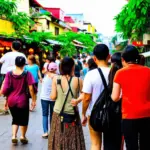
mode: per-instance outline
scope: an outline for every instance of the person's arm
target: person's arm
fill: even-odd
[[[45,63],[42,70],[42,74],[46,74],[47,72],[47,68],[48,64],[46,63]]]
[[[38,74],[41,84],[42,82],[42,76],[40,70],[38,70]]]
[[[0,59],[0,64],[3,64],[5,60],[5,56],[7,55],[3,55]]]
[[[114,78],[113,85],[112,93],[111,97],[114,102],[118,102],[119,101],[121,97],[120,98],[121,92],[121,86],[123,83],[124,72],[120,71],[116,71],[118,72],[116,73]]]
[[[31,94],[32,101],[31,106],[31,110],[33,110],[35,108],[36,104],[36,95],[33,85],[35,82],[33,77],[31,73],[29,72],[28,72],[27,76],[27,80],[30,96]]]
[[[50,97],[50,99],[55,101],[57,97],[57,77],[54,77],[52,83],[52,89]]]
[[[121,88],[120,84],[114,82],[113,84],[113,88],[111,97],[114,102],[118,102],[120,99],[121,92]]]
[[[33,85],[30,85],[28,86],[30,94],[32,99],[31,106],[31,110],[33,110],[36,106],[36,95],[34,91]]]

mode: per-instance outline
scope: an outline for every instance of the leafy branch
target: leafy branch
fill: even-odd
[[[130,0],[122,9],[122,11],[116,16],[115,16],[114,20],[116,21],[115,30],[120,33],[121,33],[123,38],[126,39],[131,38],[133,40],[140,40],[144,33],[149,32],[148,27],[150,27],[150,16],[148,14],[150,10],[150,4],[149,0]]]

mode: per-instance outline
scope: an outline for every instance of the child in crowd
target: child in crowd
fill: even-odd
[[[42,78],[40,70],[38,65],[37,64],[36,59],[34,55],[29,55],[28,58],[28,64],[29,65],[25,66],[25,70],[29,71],[32,75],[35,81],[35,85],[37,89],[38,87],[38,80],[39,78],[42,83]]]
[[[49,109],[50,111],[50,123],[52,119],[53,108],[55,103],[55,102],[50,99],[51,89],[52,91],[52,80],[55,75],[56,77],[56,73],[57,69],[58,68],[56,63],[52,62],[48,65],[47,69],[48,71],[43,80],[41,92],[40,98],[41,98],[42,109],[43,117],[43,126],[44,134],[41,136],[44,138],[48,138],[48,121]]]

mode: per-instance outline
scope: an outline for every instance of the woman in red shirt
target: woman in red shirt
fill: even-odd
[[[118,71],[115,76],[114,80],[112,96],[113,101],[118,102],[120,99],[121,92],[122,94],[122,126],[123,132],[125,139],[127,150],[140,150],[150,150],[149,137],[150,139],[150,69],[147,67],[137,64],[141,61],[139,61],[140,58],[138,50],[133,46],[131,45],[126,47],[126,48],[122,54],[122,63],[124,67],[124,68]]]

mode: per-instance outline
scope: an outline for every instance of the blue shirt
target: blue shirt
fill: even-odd
[[[27,65],[25,66],[25,70],[29,71],[32,75],[34,77],[35,83],[38,83],[38,76],[39,66],[35,64],[33,65]]]

